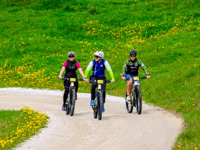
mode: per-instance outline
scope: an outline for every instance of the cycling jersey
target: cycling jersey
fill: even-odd
[[[101,60],[101,61],[100,63],[95,61],[96,60],[92,60],[89,64],[87,68],[86,67],[85,77],[88,78],[89,71],[90,72],[93,68],[93,74],[91,75],[98,77],[104,77],[105,75],[105,69],[108,71],[112,79],[114,79],[114,75],[110,66],[107,60]]]
[[[143,65],[142,61],[136,58],[134,61],[129,60],[131,59],[126,60],[123,66],[122,71],[122,76],[125,76],[125,74],[128,74],[136,76],[138,75],[138,70],[140,66],[141,66],[144,71],[147,75],[150,75],[144,64]]]
[[[65,75],[65,77],[77,77],[76,70],[79,68],[81,68],[80,64],[76,61],[75,60],[73,61],[68,60],[64,62],[63,66],[64,66],[66,70]]]

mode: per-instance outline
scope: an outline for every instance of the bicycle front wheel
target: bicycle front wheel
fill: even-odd
[[[97,97],[98,101],[97,109],[98,111],[98,119],[101,120],[102,118],[102,112],[103,100],[103,96],[101,90],[100,93],[99,91],[97,95],[98,99]]]
[[[69,115],[69,105],[66,105],[66,115]]]
[[[97,117],[97,111],[96,107],[93,107],[93,115],[96,120]]]
[[[142,110],[142,100],[141,91],[139,87],[137,87],[136,90],[136,98],[135,96],[136,100],[136,109],[138,114],[141,114]]]
[[[75,107],[75,88],[73,88],[69,91],[71,91],[70,94],[70,113],[69,111],[70,116],[73,116]]]
[[[127,102],[127,93],[125,97],[126,108],[128,113],[132,113],[133,109],[133,105],[131,103]]]
[[[70,97],[70,93],[68,93],[68,97],[66,105],[66,115],[69,115],[70,110],[69,105]]]

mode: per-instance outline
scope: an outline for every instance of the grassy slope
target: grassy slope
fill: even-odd
[[[61,81],[56,79],[63,63],[67,58],[66,56],[68,51],[74,51],[77,55],[77,59],[81,64],[84,71],[88,64],[93,58],[93,53],[98,50],[103,50],[106,58],[110,63],[116,78],[116,84],[108,85],[107,92],[113,95],[124,96],[125,90],[125,83],[120,78],[121,69],[124,62],[128,57],[128,52],[132,49],[138,50],[138,56],[144,63],[153,77],[149,80],[141,81],[142,87],[143,98],[146,102],[160,106],[181,113],[185,120],[185,129],[178,139],[175,148],[186,149],[191,149],[200,148],[200,125],[198,120],[200,120],[200,98],[199,94],[200,84],[199,85],[200,75],[199,57],[200,51],[200,14],[199,10],[200,4],[199,0],[193,0],[189,1],[183,0],[167,1],[161,0],[157,1],[131,0],[122,1],[120,0],[94,1],[90,0],[82,1],[78,0],[65,2],[61,0],[45,0],[41,2],[36,0],[23,1],[15,0],[8,2],[1,0],[0,23],[0,81],[0,87],[15,87],[17,86],[38,88],[63,89]],[[90,92],[90,86],[85,83],[80,83],[80,92]],[[143,75],[142,69],[139,74]]]
[[[48,119],[49,117],[41,113],[37,112],[32,109],[31,109],[26,106],[23,109],[15,111],[4,110],[0,111],[0,150],[5,149],[10,149],[14,147],[19,144],[28,139],[32,136],[39,132],[41,128],[44,128],[48,122]]]

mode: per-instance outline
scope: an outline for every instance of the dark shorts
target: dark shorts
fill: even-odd
[[[136,75],[125,74],[126,81],[127,83],[127,79],[128,81],[131,77],[133,79],[133,77],[139,77],[137,75],[135,76]],[[140,83],[140,80],[137,80],[138,83]],[[133,80],[133,85],[135,81]]]

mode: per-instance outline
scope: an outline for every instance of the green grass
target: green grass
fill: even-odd
[[[80,62],[83,70],[85,70],[89,62],[94,58],[93,53],[98,50],[104,51],[105,57],[110,64],[115,75],[116,83],[107,85],[107,93],[118,96],[124,96],[126,87],[125,82],[121,80],[120,74],[124,61],[129,58],[128,52],[132,49],[138,50],[138,56],[146,66],[151,75],[151,79],[147,80],[141,81],[143,99],[147,102],[181,114],[185,121],[184,130],[177,140],[174,149],[200,149],[200,122],[200,96],[198,91],[200,90],[200,56],[200,10],[199,12],[200,4],[199,0],[177,0],[173,1],[165,0],[110,0],[104,1],[100,0],[96,1],[89,0],[83,1],[77,0],[73,1],[53,0],[46,0],[42,1],[36,0],[13,0],[11,1],[1,0],[0,9],[0,87],[25,87],[38,88],[63,89],[62,81],[58,80],[57,78],[63,63],[67,58],[67,53],[73,50],[76,54],[76,60]],[[90,92],[90,85],[81,82],[79,92]],[[145,74],[140,69],[140,76]]]
[[[35,111],[27,107],[24,107],[23,109],[16,111],[5,111],[7,110],[0,111],[0,129],[1,127],[0,134],[0,149],[10,149],[30,138],[30,136],[32,136],[39,132],[41,127],[42,128],[45,127],[48,121],[48,116],[45,115]]]

